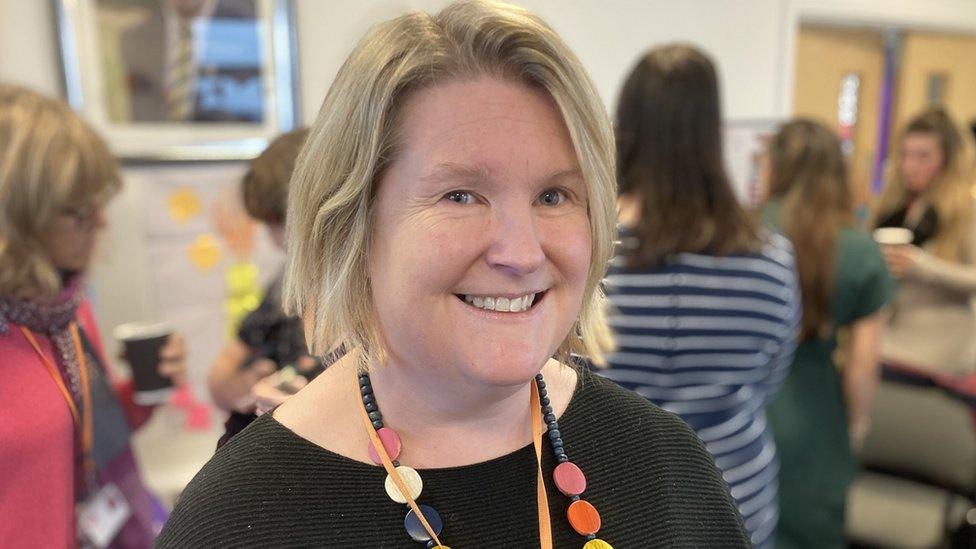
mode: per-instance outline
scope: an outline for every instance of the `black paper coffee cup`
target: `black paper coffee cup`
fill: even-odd
[[[133,322],[117,326],[113,333],[114,337],[124,345],[126,359],[132,371],[134,386],[133,402],[142,405],[156,405],[166,402],[174,390],[172,380],[159,374],[160,351],[173,333],[172,327],[166,322]]]

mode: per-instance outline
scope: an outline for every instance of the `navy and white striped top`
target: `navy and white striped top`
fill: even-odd
[[[604,285],[612,307],[609,319],[619,349],[608,358],[609,367],[600,373],[683,418],[700,435],[728,483],[756,547],[770,546],[778,515],[776,450],[765,419],[764,406],[785,378],[795,347],[795,338],[801,316],[800,297],[792,245],[781,235],[769,234],[761,252],[745,255],[721,256],[687,253],[675,255],[663,264],[647,271],[630,269],[621,255],[614,259]],[[622,230],[622,249],[636,249],[636,238]]]

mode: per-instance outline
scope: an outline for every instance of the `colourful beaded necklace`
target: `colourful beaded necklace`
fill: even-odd
[[[423,482],[415,469],[401,465],[398,460],[402,447],[398,434],[392,429],[385,426],[373,393],[368,372],[359,372],[359,389],[363,404],[362,417],[370,439],[368,453],[371,460],[385,468],[388,474],[385,483],[386,494],[395,502],[408,505],[409,509],[404,521],[405,530],[410,537],[430,549],[450,549],[437,539],[443,528],[443,523],[437,511],[430,506],[417,504],[416,500],[422,492]],[[566,516],[573,529],[587,539],[582,549],[613,549],[610,544],[595,537],[601,526],[601,518],[594,506],[580,497],[586,487],[586,479],[579,467],[570,461],[564,449],[559,426],[550,403],[543,377],[540,372],[532,385],[533,425],[539,475],[540,540],[545,549],[552,546],[548,514],[548,504],[541,476],[541,422],[545,421],[551,448],[558,463],[553,472],[553,480],[558,490],[571,499]]]

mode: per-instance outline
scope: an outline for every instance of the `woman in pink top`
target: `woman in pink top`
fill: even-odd
[[[159,526],[159,508],[142,485],[129,444],[130,432],[147,419],[151,410],[133,405],[130,387],[111,382],[91,309],[85,298],[84,279],[101,228],[105,225],[104,206],[120,187],[118,167],[102,140],[65,105],[24,89],[0,84],[0,377],[0,545],[15,547],[73,547],[81,541],[107,540],[115,547],[147,547]],[[175,338],[163,349],[165,374],[180,378],[184,372],[182,343]],[[85,509],[106,511],[101,518],[75,512]]]

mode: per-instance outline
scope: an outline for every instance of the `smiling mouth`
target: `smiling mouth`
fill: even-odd
[[[514,298],[468,294],[455,294],[458,298],[474,308],[497,312],[510,313],[517,313],[524,312],[534,307],[548,291],[540,291],[542,292],[528,293]]]

